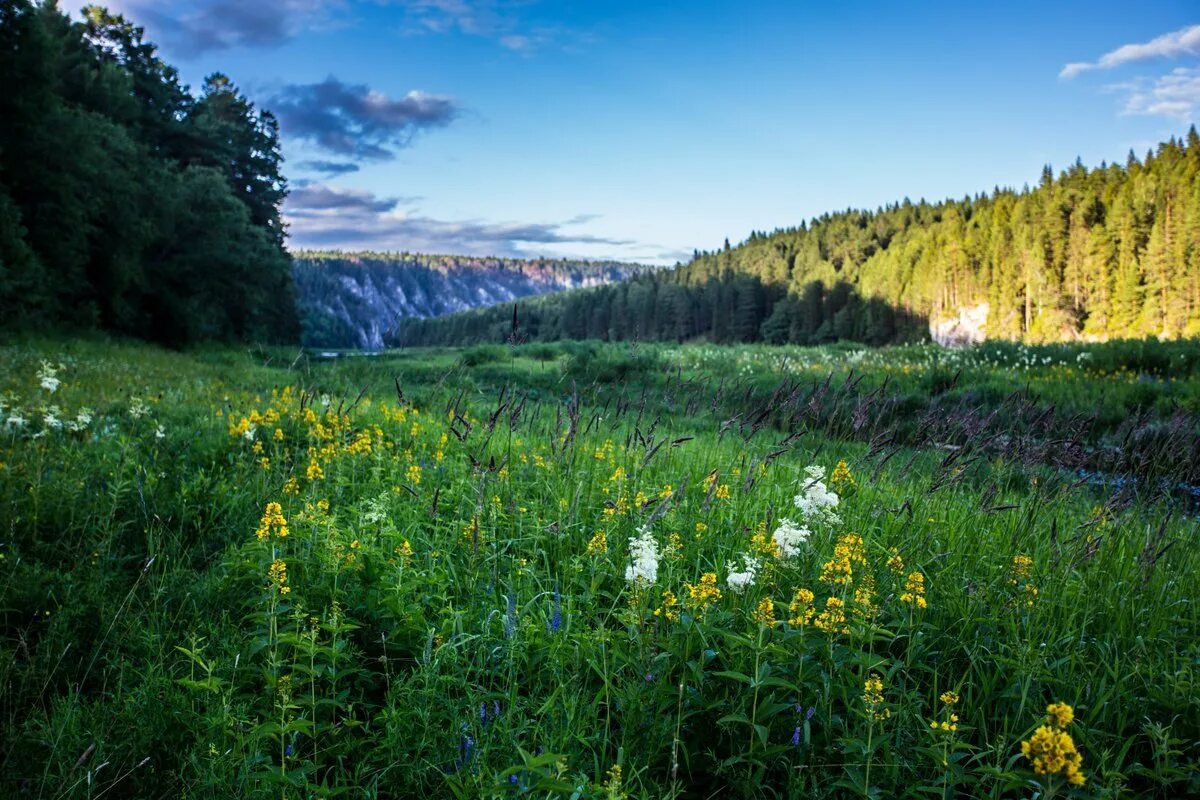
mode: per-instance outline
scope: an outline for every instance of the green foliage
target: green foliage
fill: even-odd
[[[178,345],[205,339],[287,341],[298,338],[290,262],[283,248],[283,228],[279,207],[286,192],[275,122],[268,112],[258,112],[223,75],[209,76],[199,97],[192,97],[134,24],[93,6],[75,23],[54,4],[15,0],[0,7],[0,78],[7,89],[0,98],[0,312],[6,326],[101,328]]]
[[[1200,335],[1200,137],[1192,129],[1184,142],[1173,138],[1145,157],[1089,170],[1078,162],[1055,177],[1048,169],[1037,188],[1009,189],[938,203],[903,201],[873,211],[857,210],[826,214],[799,227],[754,234],[738,246],[696,255],[689,264],[622,283],[519,304],[523,334],[535,340],[576,339],[793,343],[809,345],[847,340],[876,345],[928,339],[930,325],[958,318],[961,311],[987,305],[987,338],[1039,342],[1151,337],[1176,338]],[[507,335],[511,308],[497,308],[430,320],[406,320],[393,338],[400,345],[456,345],[495,341]]]
[[[652,797],[1183,797],[1200,791],[1200,711],[1195,704],[1200,613],[1193,576],[1200,563],[1192,520],[1149,487],[1111,492],[1082,484],[1028,447],[983,458],[983,441],[952,441],[956,451],[878,447],[903,420],[893,415],[862,441],[818,412],[792,417],[779,374],[807,375],[816,386],[840,384],[847,371],[950,394],[1025,382],[1042,402],[1125,391],[1127,367],[1105,376],[1068,362],[1175,361],[1182,343],[1062,350],[1000,347],[944,354],[930,348],[620,347],[589,342],[513,349],[469,366],[459,350],[308,362],[280,352],[213,349],[183,355],[140,346],[47,340],[0,348],[0,517],[0,794],[75,797],[211,796]],[[1084,788],[1033,771],[1021,750],[1053,700],[1075,707],[1068,731],[1083,754]],[[814,496],[808,464],[824,465],[839,519],[799,508],[795,496]],[[631,541],[647,530],[657,549],[654,581],[630,582]],[[1197,366],[1153,391],[1196,410]],[[787,558],[772,545],[782,517],[805,521],[811,533]],[[584,382],[588,363],[625,366],[624,380]],[[828,597],[845,602],[845,631],[824,629]],[[759,560],[753,581],[734,581],[748,554]],[[841,401],[798,393],[802,407]],[[816,595],[809,605],[790,607],[802,588]]]

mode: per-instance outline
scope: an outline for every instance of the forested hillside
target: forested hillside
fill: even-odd
[[[0,318],[8,325],[100,328],[176,344],[206,339],[296,340],[298,334],[292,278],[279,208],[285,193],[275,118],[254,108],[225,75],[211,74],[194,96],[133,24],[93,6],[85,10],[82,21],[73,21],[52,2],[0,1],[0,300]]]
[[[478,307],[492,305],[528,296],[619,281],[644,272],[646,267],[622,262],[537,259],[532,260],[396,253],[296,252],[294,270],[305,345],[379,349],[401,319],[433,317]]]
[[[574,338],[684,340],[701,337],[718,342],[816,343],[845,339],[877,344],[929,337],[930,326],[972,310],[987,314],[983,332],[989,338],[1048,341],[1156,336],[1171,338],[1200,335],[1200,138],[1193,127],[1183,141],[1171,140],[1139,160],[1131,151],[1126,162],[1089,169],[1078,162],[1056,176],[1047,166],[1035,188],[1009,189],[934,204],[907,200],[873,211],[851,210],[828,214],[796,228],[753,234],[738,247],[697,254],[689,265],[615,285],[521,304],[519,335],[537,339]],[[405,321],[395,342],[408,345],[495,341],[511,333],[512,308],[500,308],[433,320]]]

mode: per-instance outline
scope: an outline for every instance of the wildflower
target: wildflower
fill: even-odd
[[[702,575],[697,584],[685,584],[685,589],[687,593],[687,606],[697,615],[701,614],[720,599],[721,591],[717,585],[717,577],[715,573],[710,572]]]
[[[801,545],[807,542],[811,532],[806,527],[797,525],[787,518],[781,519],[772,537],[775,545],[781,558],[791,558],[799,554]]]
[[[284,433],[282,429],[276,428],[273,435],[275,441],[284,441]]]
[[[85,407],[78,410],[76,417],[73,421],[67,423],[67,427],[72,431],[77,432],[84,430],[90,425],[93,420],[92,410]]]
[[[787,622],[793,626],[800,627],[810,624],[815,616],[815,609],[813,608],[814,596],[813,592],[806,588],[797,589],[789,606],[790,617]]]
[[[15,429],[23,428],[27,425],[27,421],[17,410],[12,410],[5,420],[5,425],[10,428]]]
[[[1059,728],[1065,728],[1073,722],[1074,718],[1074,712],[1071,706],[1060,702],[1052,704],[1047,707],[1047,714],[1052,724]]]
[[[660,606],[654,612],[654,617],[660,617],[669,622],[677,622],[680,618],[679,604],[676,596],[671,590],[664,590]]]
[[[419,485],[421,481],[421,470],[420,466],[414,464],[407,467],[406,475],[408,482],[413,485]]]
[[[674,488],[669,484],[665,484],[658,496],[662,499],[668,499],[672,497],[674,493]]]
[[[891,711],[884,706],[883,685],[882,677],[877,673],[872,672],[865,681],[862,698],[867,712],[875,721],[884,721],[891,717]]]
[[[828,634],[849,634],[849,628],[846,624],[846,617],[843,600],[835,596],[830,596],[826,601],[825,609],[815,618],[814,625],[820,630]]]
[[[608,547],[606,532],[602,530],[598,530],[589,541],[587,547],[587,554],[593,556],[603,555],[607,553]]]
[[[37,374],[41,388],[52,394],[59,388],[61,381],[55,376],[62,365],[55,366],[44,359]]]
[[[277,502],[268,502],[261,518],[259,526],[256,531],[256,538],[260,541],[268,540],[273,533],[279,538],[285,538],[289,533],[287,519],[283,516],[281,505]]]
[[[798,726],[796,726],[793,733],[791,740],[791,745],[795,747],[799,746],[801,739],[801,728]]]
[[[288,584],[287,570],[285,562],[276,558],[268,568],[268,576],[270,585],[278,591],[280,595],[287,595],[291,590]]]
[[[315,457],[312,457],[306,471],[306,479],[310,481],[315,481],[324,479],[325,475],[322,467],[317,461]]]
[[[1015,586],[1029,578],[1032,569],[1033,561],[1029,555],[1019,554],[1013,557],[1009,584]]]
[[[941,694],[939,698],[946,708],[944,709],[946,716],[942,721],[930,720],[930,726],[931,730],[937,732],[950,733],[957,732],[959,717],[953,710],[953,706],[958,703],[960,699],[958,694],[952,691],[946,691]]]
[[[399,545],[394,548],[394,552],[406,561],[412,557],[414,551],[409,541],[406,539]]]
[[[728,500],[730,497],[730,490],[728,484],[721,484],[717,486],[715,493],[715,497],[720,500]]]
[[[631,562],[626,571],[626,581],[632,583],[653,584],[657,578],[659,555],[658,546],[648,525],[639,529],[638,536],[629,538],[630,556]]]
[[[708,530],[707,524],[701,521],[702,522],[696,522],[694,528],[696,534],[701,534]]]
[[[129,413],[135,420],[145,416],[149,413],[149,408],[141,397],[135,396],[130,399]],[[252,432],[246,437],[250,439],[254,437]],[[238,432],[245,435],[245,429]]]
[[[839,504],[840,500],[838,494],[830,490],[823,481],[825,472],[822,467],[813,465],[806,468],[805,473],[806,477],[801,493],[794,497],[794,504],[808,521],[833,525],[839,524],[840,519],[834,510]]]
[[[608,771],[605,783],[603,784],[608,800],[617,800],[625,797],[622,787],[622,768],[620,764],[613,764]]]
[[[862,538],[856,534],[851,533],[840,537],[835,547],[833,559],[823,565],[820,578],[822,582],[838,585],[849,584],[853,579],[853,568],[855,564],[866,565],[866,559],[864,545]]]
[[[752,615],[752,620],[760,625],[771,626],[775,624],[776,620],[773,599],[769,597],[764,597],[758,603]]]
[[[844,493],[855,488],[857,483],[845,460],[840,460],[837,464],[829,480],[830,485],[837,493]]]
[[[553,633],[557,633],[561,629],[563,620],[561,598],[558,590],[556,589],[553,596],[553,602],[552,613],[548,623],[549,630]]]
[[[890,555],[886,565],[889,570],[895,574],[903,574],[905,566],[904,561],[897,548],[894,547],[890,549]]]
[[[861,619],[870,619],[877,613],[878,609],[874,602],[875,581],[871,575],[865,575],[856,589],[853,599],[854,607],[854,614]]]
[[[156,440],[161,440],[166,437],[166,433],[165,426],[161,425],[156,426],[155,435]]]
[[[62,411],[56,406],[49,406],[43,413],[43,426],[49,430],[60,430],[63,426],[63,422],[58,418]]]
[[[299,491],[299,485],[297,480],[294,475],[288,478],[282,488],[282,493],[289,495],[298,495]]]
[[[1085,785],[1086,779],[1082,772],[1082,756],[1079,752],[1072,737],[1065,729],[1074,719],[1073,709],[1067,704],[1055,703],[1048,706],[1045,724],[1041,725],[1028,740],[1021,743],[1022,754],[1033,764],[1034,772],[1039,775],[1061,775],[1073,786]]]
[[[727,583],[732,591],[738,594],[743,593],[746,588],[753,585],[761,564],[757,558],[745,554],[741,556],[743,568],[739,571],[731,571],[727,577]]]
[[[905,590],[900,596],[900,602],[912,605],[919,609],[924,609],[928,606],[925,597],[925,582],[924,576],[921,572],[913,571],[906,577]]]

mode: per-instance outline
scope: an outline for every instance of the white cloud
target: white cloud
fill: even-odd
[[[1076,62],[1067,64],[1060,72],[1060,77],[1066,79],[1072,78],[1083,72],[1098,69],[1110,69],[1135,62],[1159,58],[1170,58],[1188,55],[1200,55],[1200,25],[1193,25],[1176,31],[1156,37],[1148,42],[1127,44],[1106,53],[1094,62]]]
[[[1200,67],[1179,67],[1167,74],[1151,80],[1141,80],[1115,85],[1110,89],[1126,93],[1123,115],[1142,115],[1165,116],[1187,121],[1195,118],[1200,107]]]

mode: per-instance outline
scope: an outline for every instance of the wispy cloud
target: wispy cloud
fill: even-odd
[[[1153,79],[1140,79],[1110,86],[1108,90],[1125,94],[1125,104],[1122,110],[1123,115],[1141,115],[1164,116],[1187,121],[1195,118],[1200,107],[1200,67],[1179,67],[1167,74]]]
[[[316,173],[331,177],[357,172],[361,169],[358,164],[351,162],[344,162],[321,160],[305,160],[297,163],[297,167],[307,172]]]
[[[1200,55],[1200,25],[1193,25],[1155,38],[1147,42],[1126,44],[1102,55],[1098,60],[1091,62],[1076,62],[1065,65],[1060,73],[1060,78],[1069,79],[1087,71],[1102,69],[1106,70],[1141,61],[1164,58],[1176,58],[1189,55]]]
[[[392,98],[363,84],[347,84],[331,76],[322,82],[314,84],[294,84],[285,87],[265,104],[279,116],[282,134],[292,139],[307,141],[329,152],[358,159],[386,160],[392,158],[395,149],[407,146],[418,131],[446,125],[458,115],[460,109],[452,98],[412,91],[400,98]]]
[[[112,12],[122,14],[137,24],[147,27],[151,35],[180,57],[189,58],[211,51],[242,47],[258,47],[279,45],[307,29],[320,27],[329,22],[332,12],[341,5],[340,0],[194,0],[190,3],[179,0],[109,0],[104,3]]]
[[[285,206],[293,247],[406,250],[420,252],[449,252],[473,255],[525,256],[545,245],[603,245],[621,248],[631,245],[632,241],[599,236],[569,230],[574,226],[592,219],[592,215],[583,215],[561,222],[534,223],[494,222],[475,220],[448,221],[428,217],[411,208],[403,208],[417,198],[380,198],[371,193],[313,184],[291,193]]]

